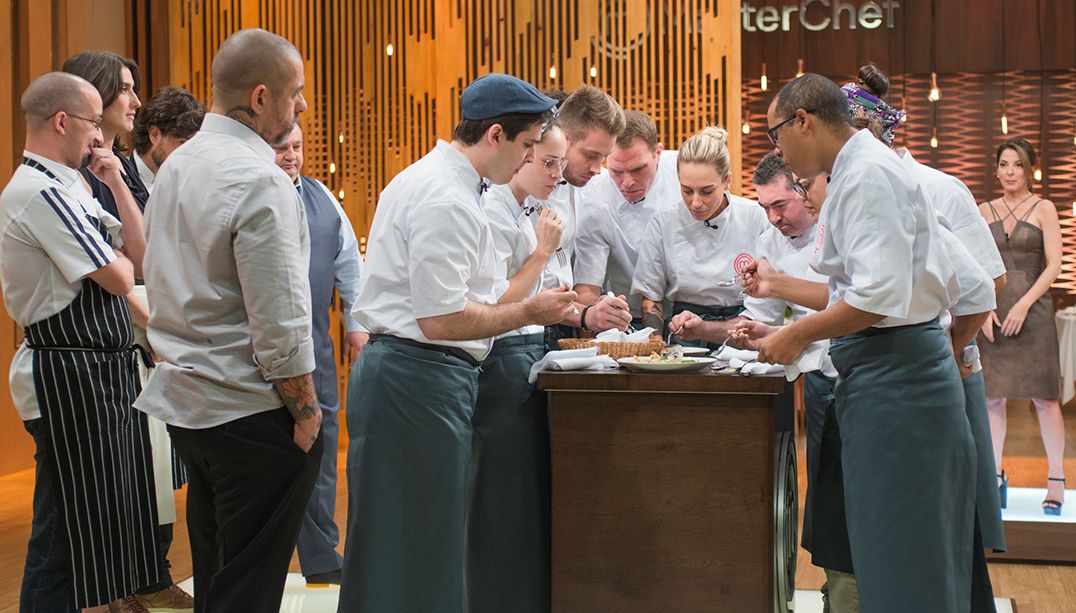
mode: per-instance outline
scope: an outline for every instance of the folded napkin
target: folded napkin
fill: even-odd
[[[656,330],[650,326],[629,334],[625,333],[615,328],[597,334],[595,341],[602,342],[616,343],[620,342],[631,343],[645,343],[650,341],[649,336]]]
[[[746,375],[770,375],[782,373],[786,368],[779,364],[773,364],[755,361],[746,364],[740,369],[740,373]]]
[[[607,355],[597,355],[598,347],[590,347],[580,349],[557,351],[551,351],[532,366],[528,381],[533,384],[537,379],[538,373],[545,369],[566,371],[575,370],[601,370],[609,368],[618,368],[619,364]]]
[[[785,373],[788,381],[794,381],[802,373],[821,371],[823,375],[830,377],[836,377],[837,373],[829,356],[829,340],[820,340],[808,344],[794,362],[785,367]]]
[[[982,367],[980,359],[980,351],[978,345],[969,345],[964,348],[962,359],[965,366],[970,366],[972,374],[982,371]]]
[[[729,365],[737,368],[748,362],[756,361],[758,356],[758,352],[753,350],[740,349],[726,345],[715,356],[718,361],[729,362]],[[740,366],[733,366],[732,361],[736,360],[740,362]]]

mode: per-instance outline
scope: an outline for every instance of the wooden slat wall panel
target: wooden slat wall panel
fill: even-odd
[[[307,171],[325,180],[341,199],[361,236],[369,225],[380,189],[399,171],[428,151],[437,138],[448,138],[458,118],[458,97],[463,87],[475,77],[493,71],[509,72],[543,87],[569,89],[590,82],[612,93],[627,108],[639,108],[654,114],[665,145],[675,147],[693,132],[707,124],[739,125],[740,91],[738,4],[729,0],[601,0],[590,2],[550,0],[468,2],[464,0],[326,1],[171,0],[170,61],[172,83],[189,89],[207,103],[210,96],[209,70],[213,52],[225,37],[239,27],[261,26],[293,40],[306,58],[308,111],[303,119],[308,144]],[[739,133],[733,128],[732,147],[739,153]]]

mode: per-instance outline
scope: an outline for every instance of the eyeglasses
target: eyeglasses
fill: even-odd
[[[96,131],[100,131],[102,128],[103,119],[94,119],[88,118],[65,112],[67,116],[73,118],[84,121],[88,123],[93,126]]]
[[[812,180],[808,179],[804,179],[796,179],[792,186],[793,190],[802,198],[807,198],[808,193],[812,184]]]
[[[795,114],[787,118],[771,128],[767,128],[767,135],[769,139],[774,146],[778,146],[778,139],[777,132],[782,127],[795,119],[797,115]],[[805,113],[814,113],[814,110],[804,110]]]
[[[567,162],[566,158],[551,157],[541,162],[540,163],[546,171],[551,172],[555,170],[562,172],[566,168]]]

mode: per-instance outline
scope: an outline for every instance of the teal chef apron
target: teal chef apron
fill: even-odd
[[[963,389],[947,337],[936,321],[894,328],[874,328],[831,340],[830,355],[839,375],[835,393],[842,448],[842,469],[849,536],[862,613],[907,613],[915,610],[936,613],[966,613],[970,606],[975,484],[975,445],[965,411]]]
[[[468,482],[472,457],[472,416],[477,395],[479,363],[460,349],[427,345],[391,336],[372,335],[350,375],[346,416],[350,439],[347,460],[349,518],[338,612],[343,613],[406,613],[431,611],[457,613],[465,611],[465,532]]]
[[[472,613],[547,613],[550,609],[550,475],[549,424],[545,394],[527,382],[531,368],[544,354],[542,333],[498,339],[483,364],[478,384],[478,398],[473,417],[475,462],[468,519],[467,570],[469,609]]]

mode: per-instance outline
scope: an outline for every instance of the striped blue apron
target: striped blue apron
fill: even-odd
[[[54,474],[50,475],[61,503],[58,520],[67,538],[69,579],[75,607],[98,606],[131,594],[137,589],[161,580],[156,504],[145,415],[131,406],[140,390],[137,368],[139,353],[133,342],[133,330],[125,297],[112,295],[87,277],[75,299],[64,310],[24,328],[27,346],[33,349],[33,377],[37,401],[54,451]],[[109,234],[99,220],[87,217],[109,243]],[[44,167],[29,159],[23,162],[55,178]]]

